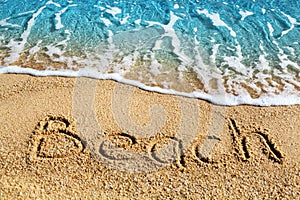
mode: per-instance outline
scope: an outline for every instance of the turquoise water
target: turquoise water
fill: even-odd
[[[282,1],[267,0],[245,1],[240,0],[232,1],[190,1],[186,0],[176,1],[157,1],[129,0],[125,1],[41,0],[0,0],[0,63],[3,72],[18,72],[18,70],[9,70],[9,67],[18,66],[20,74],[26,67],[47,72],[52,71],[70,73],[80,70],[79,76],[90,70],[93,77],[100,78],[106,77],[121,80],[115,77],[122,77],[124,81],[145,88],[150,88],[168,93],[176,93],[198,98],[204,98],[216,103],[229,105],[246,103],[251,104],[269,105],[274,104],[300,104],[300,0]],[[225,100],[214,100],[214,96],[226,96]]]

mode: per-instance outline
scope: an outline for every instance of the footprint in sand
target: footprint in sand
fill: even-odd
[[[61,116],[49,115],[44,119],[39,122],[33,132],[29,143],[30,157],[32,159],[50,159],[65,158],[76,154],[80,152],[84,149],[83,145],[80,139],[76,134],[74,128],[73,122],[66,118],[67,117]]]

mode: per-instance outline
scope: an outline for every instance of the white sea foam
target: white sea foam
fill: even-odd
[[[13,39],[11,39],[9,43],[5,46],[11,49],[9,57],[5,57],[4,62],[7,64],[11,64],[18,60],[19,57],[21,52],[24,50],[24,47],[31,32],[31,30],[35,23],[35,20],[42,12],[47,6],[47,5],[52,4],[58,7],[61,7],[60,4],[56,3],[51,0],[49,0],[45,5],[40,7],[36,12],[32,11],[28,11],[23,13],[18,14],[18,16],[24,15],[26,14],[33,13],[32,16],[29,21],[28,21],[26,30],[22,33],[21,37],[21,41],[16,41]],[[6,22],[7,18],[3,21],[2,19],[2,23],[8,23]],[[14,26],[16,25],[14,24],[10,24]]]
[[[128,19],[129,19],[130,16],[126,16],[126,17],[121,19],[120,22],[122,24],[126,24]]]
[[[40,13],[46,8],[46,4],[45,6],[40,7],[32,16],[30,20],[28,21],[27,25],[27,29],[22,33],[21,37],[22,41],[19,42],[12,39],[8,44],[7,47],[9,47],[11,50],[10,56],[4,59],[4,62],[8,64],[11,64],[18,60],[20,54],[23,50],[26,43],[27,43],[27,39],[35,22],[36,17],[40,15]]]
[[[7,18],[2,20],[0,20],[0,26],[4,26],[17,27],[22,27],[18,24],[14,24],[7,22],[10,18],[11,17]]]
[[[40,49],[39,45],[42,43],[42,40],[39,40],[36,45],[29,50],[29,53],[32,55],[38,52]]]
[[[115,18],[117,14],[121,14],[122,12],[122,11],[120,8],[116,7],[110,7],[108,6],[109,9],[106,10],[106,12],[112,14]]]
[[[263,53],[263,54],[259,56],[259,59],[260,63],[258,65],[260,70],[262,71],[266,69],[268,69],[269,63],[266,58],[267,55],[263,47],[262,42],[260,44],[260,49]],[[264,79],[259,79],[262,80]]]
[[[179,58],[183,63],[181,64],[186,65],[190,65],[193,61],[190,59],[182,52],[181,51],[180,46],[181,48],[181,43],[173,27],[176,22],[181,18],[177,16],[171,11],[170,14],[170,22],[166,25],[164,25],[158,22],[148,21],[146,22],[150,24],[149,25],[148,27],[155,25],[158,25],[162,27],[163,28],[165,33],[160,37],[164,38],[162,37],[168,37],[172,38],[172,45],[174,49],[173,51]],[[155,49],[160,49],[162,42],[161,40],[157,40],[157,41],[155,44],[154,50]]]
[[[100,18],[107,27],[111,25],[112,25],[112,23],[109,19],[105,18]]]
[[[239,11],[239,14],[243,17],[241,19],[242,21],[246,19],[245,18],[249,16],[254,15],[254,13],[249,11],[241,11],[243,10]]]
[[[62,7],[61,6],[60,4],[55,2],[51,0],[50,0],[45,4],[47,5],[52,4],[58,7]]]
[[[237,39],[235,39],[235,43],[236,43],[235,49],[233,49],[236,53],[237,56],[224,56],[223,58],[226,62],[227,64],[240,73],[244,75],[248,74],[249,76],[252,73],[242,62],[244,58],[242,54],[242,49]]]
[[[98,8],[102,11],[105,10],[105,7],[101,6],[94,5],[94,7]]]
[[[212,49],[213,52],[211,56],[210,57],[212,61],[215,61],[216,60],[216,56],[219,48],[220,46],[220,44],[215,44],[213,47],[213,51]]]
[[[179,5],[178,4],[174,4],[174,9],[178,9],[179,7]]]
[[[44,52],[51,57],[53,57],[54,53],[55,54],[60,56],[57,58],[52,59],[55,61],[65,62],[63,61],[65,61],[64,56],[62,56],[65,51],[58,47],[60,46],[64,46],[64,47],[66,46],[68,41],[70,40],[71,32],[69,30],[65,30],[65,34],[67,35],[66,39],[63,40],[54,45],[47,45],[46,48],[47,46],[47,51]]]
[[[282,14],[287,17],[290,23],[290,27],[289,29],[284,31],[281,33],[281,37],[287,34],[295,28],[295,25],[300,25],[300,23],[298,23],[296,19],[288,15],[281,11]]]
[[[200,14],[204,14],[204,15],[212,20],[214,26],[222,26],[227,28],[230,32],[231,36],[236,37],[236,34],[234,30],[223,21],[221,19],[219,14],[217,13],[210,14],[212,13],[210,13],[206,10],[197,10],[197,12],[200,16]]]
[[[21,27],[21,25],[17,24],[13,24],[8,22],[6,22],[12,18],[13,17],[10,17],[0,20],[0,26],[4,26],[17,27]],[[19,13],[16,15],[19,17],[30,14],[34,13],[34,10],[30,11]]]
[[[71,4],[67,6],[61,10],[57,13],[55,15],[56,17],[55,18],[57,22],[55,25],[56,30],[57,29],[60,29],[64,27],[64,26],[61,21],[61,15],[63,15],[69,8],[70,7],[75,7],[79,5],[76,4]]]
[[[267,24],[269,30],[270,36],[274,36],[273,35],[274,30],[272,26],[268,21]]]
[[[135,86],[145,90],[166,94],[177,95],[194,98],[198,98],[206,100],[216,104],[223,105],[230,105],[249,104],[262,106],[283,105],[287,105],[300,104],[300,96],[296,94],[291,92],[293,91],[287,90],[279,95],[262,95],[259,99],[254,99],[247,93],[237,96],[231,95],[233,94],[222,93],[211,95],[201,92],[197,91],[189,93],[180,92],[173,90],[169,89],[165,89],[158,87],[153,87],[147,86],[143,84],[138,81],[129,80],[124,78],[118,73],[107,74],[103,74],[99,73],[95,68],[89,68],[81,69],[77,71],[71,70],[59,70],[55,71],[49,70],[45,70],[41,71],[29,68],[23,68],[15,66],[7,66],[9,67],[2,66],[0,69],[0,74],[11,73],[24,74],[28,74],[36,76],[52,76],[75,77],[86,77],[98,79],[102,80],[105,79],[114,80],[123,83]]]

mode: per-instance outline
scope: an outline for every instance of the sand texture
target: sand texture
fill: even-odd
[[[0,77],[0,199],[284,199],[300,199],[300,105],[269,107],[247,106],[246,105],[229,107],[213,105],[205,101],[144,91],[137,88],[112,81],[99,81],[85,78],[37,77],[26,75],[5,74]]]

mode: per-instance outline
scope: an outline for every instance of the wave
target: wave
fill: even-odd
[[[299,43],[300,33],[300,22],[299,1],[266,1],[258,0],[250,2],[241,1],[199,1],[183,0],[175,2],[167,1],[143,1],[139,0],[123,1],[92,1],[86,2],[79,0],[43,0],[34,2],[26,0],[21,3],[11,0],[0,2],[0,9],[8,11],[0,13],[0,67],[0,73],[27,73],[41,76],[50,75],[73,76],[83,76],[101,79],[111,79],[140,87],[147,90],[204,99],[217,104],[226,105],[251,104],[264,106],[300,104],[300,47]]]

